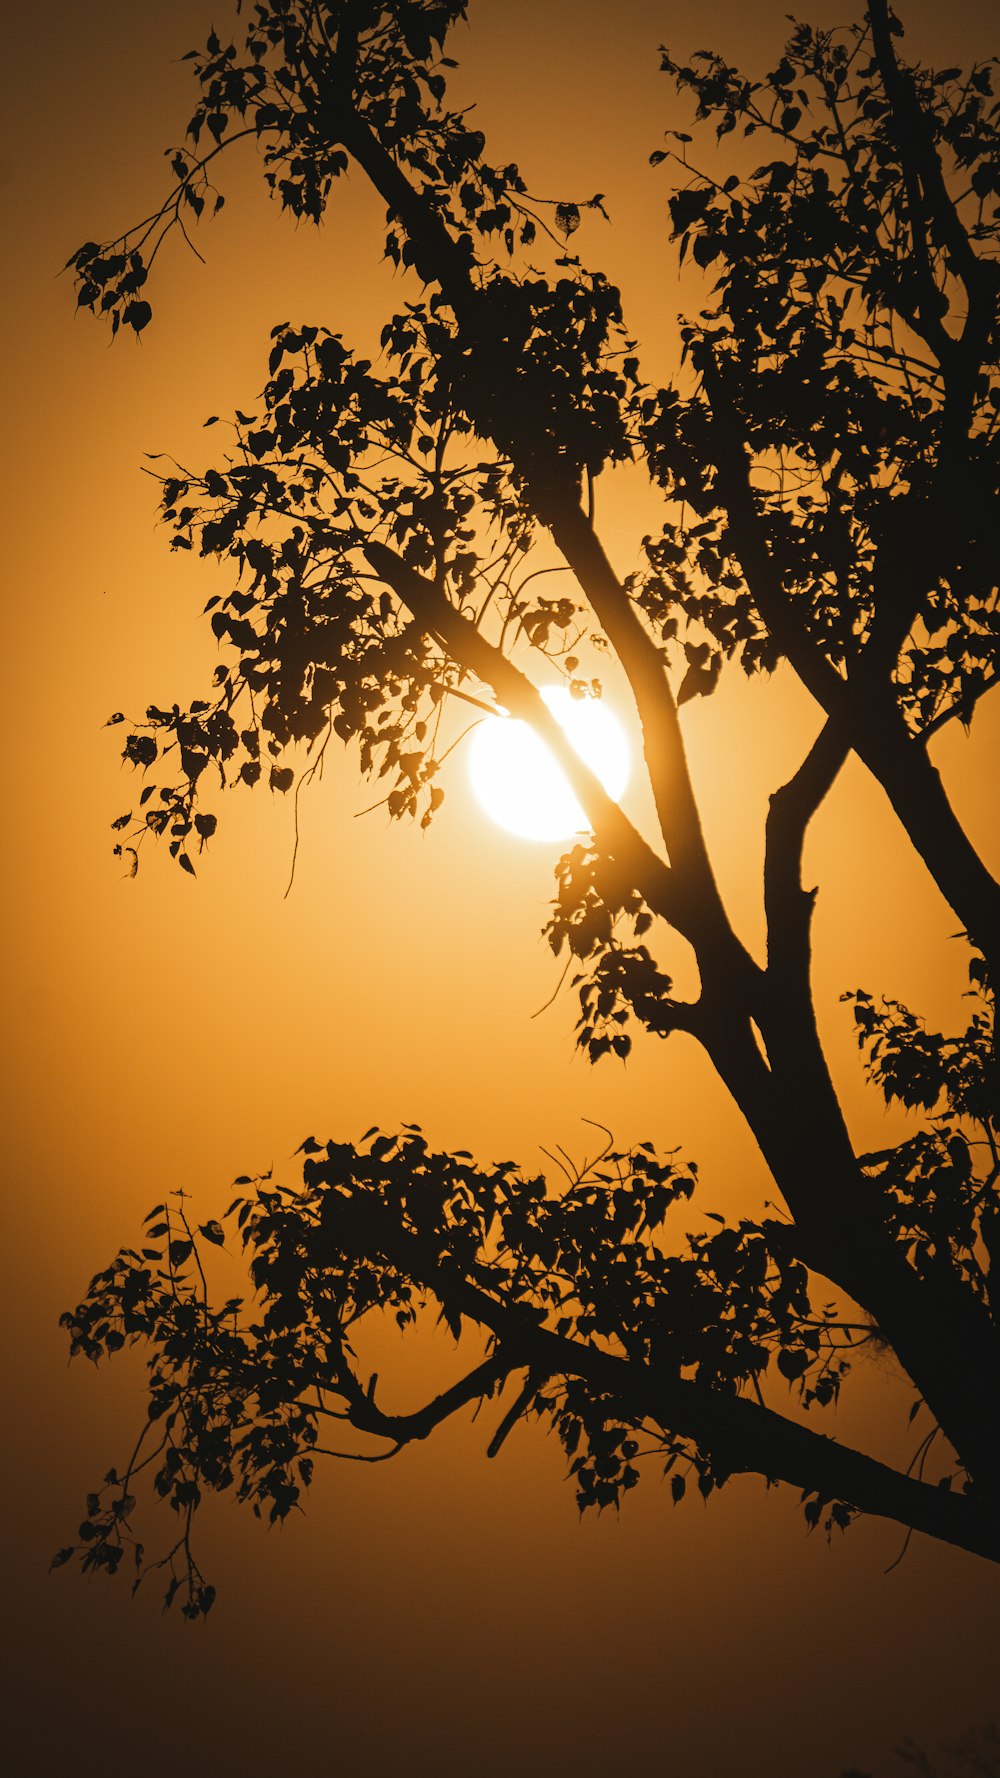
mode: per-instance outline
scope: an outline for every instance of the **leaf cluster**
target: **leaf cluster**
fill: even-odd
[[[959,1272],[974,1295],[989,1299],[990,1262],[1000,1249],[1000,1220],[996,1187],[1000,1176],[994,1067],[995,1009],[993,992],[980,958],[973,956],[969,969],[978,1006],[964,1032],[954,1037],[927,1030],[924,1021],[898,1000],[884,999],[878,1004],[863,990],[842,997],[852,1004],[857,1037],[869,1078],[888,1102],[932,1114],[932,1123],[893,1147],[860,1157],[881,1190],[895,1234],[918,1273],[931,1276],[945,1267]]]
[[[527,1374],[514,1419],[531,1412],[553,1425],[567,1452],[581,1506],[614,1504],[636,1481],[637,1436],[643,1428],[671,1469],[681,1456],[714,1486],[724,1479],[720,1464],[639,1412],[624,1381],[617,1393],[588,1377],[580,1355],[615,1352],[665,1375],[691,1374],[721,1390],[759,1389],[771,1363],[808,1403],[834,1400],[845,1367],[834,1311],[812,1314],[805,1269],[782,1242],[747,1221],[731,1228],[715,1216],[677,1252],[665,1251],[661,1237],[670,1209],[693,1192],[697,1170],[642,1143],[626,1154],[610,1146],[559,1190],[505,1162],[484,1170],[465,1153],[433,1153],[418,1126],[408,1125],[396,1136],[370,1130],[360,1144],[304,1142],[303,1183],[292,1188],[265,1177],[235,1199],[225,1216],[247,1253],[254,1300],[211,1303],[206,1277],[208,1254],[226,1238],[219,1221],[192,1228],[182,1205],[157,1205],[147,1218],[142,1250],[124,1249],[92,1282],[84,1300],[63,1318],[74,1354],[97,1360],[138,1342],[150,1349],[148,1420],[124,1473],[113,1471],[89,1504],[75,1550],[85,1567],[116,1571],[128,1547],[141,1576],[146,1558],[132,1531],[136,1479],[142,1474],[182,1522],[180,1541],[154,1564],[185,1585],[188,1612],[206,1612],[211,1602],[190,1549],[191,1523],[205,1491],[229,1492],[273,1524],[298,1506],[319,1455],[364,1457],[364,1451],[329,1451],[322,1432],[331,1422],[388,1440],[396,1451],[463,1402],[489,1396],[514,1371]],[[470,1327],[486,1338],[488,1368],[469,1387],[409,1417],[387,1413],[358,1374],[354,1345],[365,1317],[382,1314],[407,1332],[431,1308],[457,1338]]]
[[[998,508],[1000,219],[996,188],[1000,124],[992,66],[900,75],[901,92],[890,99],[867,27],[830,32],[798,24],[776,69],[754,82],[708,51],[681,65],[664,51],[663,68],[722,138],[735,129],[767,139],[781,151],[747,176],[719,180],[687,164],[687,136],[652,160],[671,164],[681,181],[668,200],[674,237],[715,279],[714,302],[683,326],[684,353],[700,383],[694,395],[674,386],[641,396],[637,420],[652,473],[672,502],[692,512],[694,523],[670,521],[648,547],[650,574],[636,598],[660,630],[681,613],[717,656],[736,657],[749,672],[774,666],[784,639],[755,605],[743,576],[720,428],[740,438],[749,466],[749,490],[796,635],[840,672],[851,670],[872,638],[876,610],[897,607],[910,638],[894,669],[896,697],[914,733],[925,734],[954,714],[968,723],[979,695],[996,679],[999,626],[994,548]]]

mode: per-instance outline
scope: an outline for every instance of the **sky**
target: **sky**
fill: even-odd
[[[121,0],[57,1],[9,20],[0,186],[7,271],[3,285],[5,624],[8,663],[2,704],[7,1015],[3,1022],[5,1512],[9,1692],[4,1735],[16,1773],[94,1778],[114,1761],[151,1777],[284,1771],[549,1777],[631,1770],[696,1778],[833,1778],[851,1764],[882,1774],[903,1735],[930,1745],[997,1714],[998,1575],[969,1556],[915,1540],[901,1565],[896,1530],[863,1522],[832,1547],[806,1532],[792,1495],[749,1479],[675,1511],[652,1475],[616,1515],[580,1519],[556,1442],[521,1426],[494,1463],[484,1458],[493,1423],[461,1421],[384,1467],[341,1465],[320,1475],[304,1516],[269,1534],[225,1502],[205,1512],[204,1557],[220,1601],[204,1627],[161,1615],[157,1594],[45,1570],[80,1518],[84,1494],[125,1450],[141,1412],[141,1360],[69,1369],[58,1317],[164,1193],[184,1186],[205,1218],[226,1207],[233,1177],[274,1166],[291,1177],[298,1142],[419,1120],[435,1143],[539,1167],[542,1145],[586,1151],[593,1117],[627,1144],[648,1138],[699,1160],[705,1205],[733,1213],[766,1194],[764,1171],[693,1046],[647,1044],[628,1065],[590,1069],[573,1051],[571,997],[551,998],[558,976],[541,938],[558,847],[519,843],[484,821],[457,763],[441,815],[427,835],[389,823],[344,756],[306,800],[293,890],[291,811],[277,796],[232,796],[195,882],[150,853],[132,882],[111,855],[108,822],[132,801],[107,715],[199,693],[216,659],[198,612],[217,586],[213,568],[170,557],[142,453],[207,459],[202,420],[254,398],[275,320],[317,320],[371,346],[395,292],[380,268],[380,211],[351,180],[322,233],[296,228],[265,203],[252,155],[226,173],[227,208],[201,241],[208,264],[172,252],[159,279],[157,318],[140,342],[109,343],[56,272],[80,241],[112,234],[152,206],[192,105],[181,56],[214,22],[206,0],[140,9]],[[655,49],[716,47],[761,69],[780,50],[784,5],[474,0],[455,79],[498,160],[518,159],[535,191],[606,194],[612,225],[590,224],[579,249],[620,284],[649,375],[669,374],[683,299],[665,227],[665,184],[647,159],[677,115]],[[841,990],[862,985],[912,1000],[933,1021],[960,1017],[963,966],[950,915],[892,830],[862,773],[848,772],[819,816],[806,867],[819,882],[816,977],[825,1038],[858,1141],[877,1141],[884,1128],[862,1085]],[[767,799],[812,735],[806,701],[783,682],[731,686],[685,713],[686,734],[721,875],[751,940],[759,934],[760,827]],[[988,862],[1000,864],[989,787],[1000,731],[995,707],[972,740],[944,738],[937,758]],[[945,63],[993,50],[988,6],[902,5],[915,49]],[[838,1432],[899,1450],[904,1397],[889,1368],[869,1367],[839,1411]],[[655,519],[638,478],[608,492],[604,535],[624,572]],[[411,1353],[387,1338],[385,1360],[409,1390],[456,1374],[443,1334]]]

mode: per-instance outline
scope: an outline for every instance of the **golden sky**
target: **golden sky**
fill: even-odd
[[[460,762],[429,834],[390,824],[342,754],[304,804],[299,864],[290,896],[291,806],[263,792],[231,796],[195,883],[149,850],[133,883],[112,857],[108,822],[133,800],[107,715],[199,694],[214,665],[214,642],[197,618],[219,571],[169,555],[142,452],[211,459],[203,418],[252,400],[263,379],[268,329],[279,319],[324,322],[371,346],[394,291],[378,268],[381,214],[353,179],[319,235],[266,205],[252,153],[223,172],[227,210],[200,238],[208,264],[171,250],[158,281],[157,319],[139,343],[109,340],[54,274],[81,240],[113,234],[152,206],[193,101],[181,55],[213,22],[208,0],[142,8],[123,0],[53,1],[7,22],[2,152],[4,397],[6,982],[4,1061],[7,1565],[16,1586],[9,1665],[16,1774],[92,1776],[114,1765],[153,1777],[284,1772],[550,1778],[631,1770],[696,1778],[832,1778],[850,1764],[881,1771],[902,1734],[931,1743],[996,1714],[1000,1605],[996,1572],[966,1555],[916,1541],[897,1570],[897,1532],[864,1522],[833,1548],[806,1533],[792,1496],[750,1479],[675,1512],[652,1474],[616,1516],[579,1518],[557,1443],[521,1426],[493,1464],[483,1455],[494,1421],[455,1424],[389,1466],[325,1469],[303,1518],[269,1534],[227,1504],[206,1514],[205,1559],[221,1599],[205,1628],[161,1617],[155,1585],[131,1607],[126,1586],[44,1573],[53,1550],[72,1536],[85,1492],[123,1451],[140,1408],[138,1363],[68,1371],[57,1318],[163,1194],[183,1185],[206,1217],[225,1208],[235,1174],[284,1170],[300,1140],[419,1120],[435,1143],[541,1165],[540,1144],[585,1150],[590,1116],[628,1143],[648,1138],[698,1158],[705,1208],[756,1207],[766,1182],[735,1115],[686,1040],[640,1046],[630,1065],[590,1068],[572,1051],[573,1000],[566,994],[537,1019],[557,975],[540,935],[559,849],[510,840],[476,811]],[[538,192],[606,195],[614,226],[589,222],[578,249],[621,285],[649,375],[670,371],[680,289],[665,226],[666,179],[646,165],[667,124],[684,127],[655,50],[715,47],[760,69],[778,59],[784,3],[473,0],[471,26],[450,45],[495,160],[517,159]],[[958,1016],[964,967],[951,916],[889,826],[875,791],[848,772],[818,819],[806,873],[819,883],[816,977],[824,1032],[859,1140],[879,1139],[878,1108],[865,1097],[841,990],[861,985],[909,999],[934,1020]],[[763,810],[811,733],[807,701],[784,683],[727,686],[684,718],[720,875],[752,939],[757,933]],[[996,704],[971,742],[950,734],[938,757],[974,837],[997,868]],[[910,0],[908,44],[945,64],[996,48],[987,3]],[[839,1430],[892,1453],[906,1428],[891,1373],[869,1369],[840,1411]],[[656,512],[636,476],[603,494],[611,555],[627,571]],[[385,1364],[444,1378],[453,1357],[444,1336],[418,1353],[387,1339]],[[723,777],[720,735],[737,741],[745,776]],[[825,0],[808,17],[844,16]]]

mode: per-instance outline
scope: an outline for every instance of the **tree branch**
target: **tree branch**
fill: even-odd
[[[575,751],[532,682],[466,618],[459,613],[438,587],[383,544],[371,538],[362,546],[369,563],[428,633],[438,636],[459,664],[492,687],[504,708],[533,727],[559,763],[589,819],[600,847],[634,871],[635,881],[651,908],[684,934],[684,909],[677,892],[674,872],[650,847],[607,793],[598,778]]]
[[[809,997],[810,929],[816,890],[804,891],[801,882],[801,857],[808,825],[839,773],[851,748],[840,724],[829,717],[795,775],[771,796],[766,825],[764,892],[767,933],[769,980],[787,993]]]
[[[960,920],[973,946],[986,958],[995,979],[1000,978],[1000,886],[987,869],[955,813],[939,773],[931,761],[922,739],[909,736],[898,713],[871,700],[859,711],[852,738],[855,751],[884,789],[897,816],[937,886]]]
[[[965,287],[970,307],[965,336],[974,325],[973,309],[980,310],[983,298],[996,288],[990,266],[976,254],[946,184],[930,125],[918,98],[911,74],[899,66],[893,43],[887,0],[869,0],[867,12],[875,54],[890,109],[890,125],[907,188],[915,244],[921,256],[921,277],[929,282],[939,304],[941,299],[929,264],[923,226],[925,214],[933,219],[945,247],[953,271]],[[958,344],[947,335],[951,348]]]
[[[752,993],[760,989],[760,971],[735,935],[723,903],[709,856],[685,751],[676,703],[666,675],[664,656],[640,621],[579,502],[564,501],[554,509],[551,525],[553,538],[575,574],[624,669],[636,703],[643,731],[643,750],[662,835],[684,909],[682,930],[695,946],[703,976],[725,973],[730,1004],[736,975]]]
[[[373,1377],[367,1392],[345,1366],[337,1373],[336,1390],[348,1403],[348,1420],[357,1430],[390,1440],[398,1447],[427,1438],[434,1429],[462,1407],[491,1395],[502,1387],[517,1364],[516,1360],[498,1352],[420,1409],[405,1415],[386,1414],[374,1401],[374,1388],[377,1378]]]
[[[911,322],[937,354],[945,384],[942,449],[955,454],[954,471],[964,458],[977,378],[995,326],[1000,285],[1000,266],[976,253],[945,180],[933,132],[909,71],[901,67],[896,57],[886,0],[870,0],[867,11],[874,49],[889,106],[888,126],[899,157],[907,193],[919,289],[919,314]],[[961,336],[955,339],[944,327],[940,317],[948,309],[947,298],[935,279],[926,232],[926,224],[931,222],[942,244],[950,271],[963,283],[968,308]]]
[[[472,1281],[432,1273],[421,1280],[441,1299],[490,1332],[538,1374],[549,1377],[579,1377],[611,1397],[611,1411],[640,1422],[649,1420],[669,1433],[689,1438],[725,1473],[755,1473],[852,1506],[871,1515],[887,1518],[1000,1562],[1000,1522],[990,1503],[925,1484],[789,1419],[760,1403],[683,1378],[663,1365],[650,1365],[618,1356],[537,1326],[520,1305],[506,1307]]]

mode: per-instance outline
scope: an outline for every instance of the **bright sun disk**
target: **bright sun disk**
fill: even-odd
[[[471,783],[481,806],[494,821],[518,837],[534,840],[564,839],[591,826],[559,764],[528,724],[520,720],[495,715],[478,724],[472,738],[469,763]],[[629,745],[623,726],[601,698],[574,698],[566,687],[543,688],[541,696],[580,758],[594,771],[610,798],[619,800],[629,777]]]

